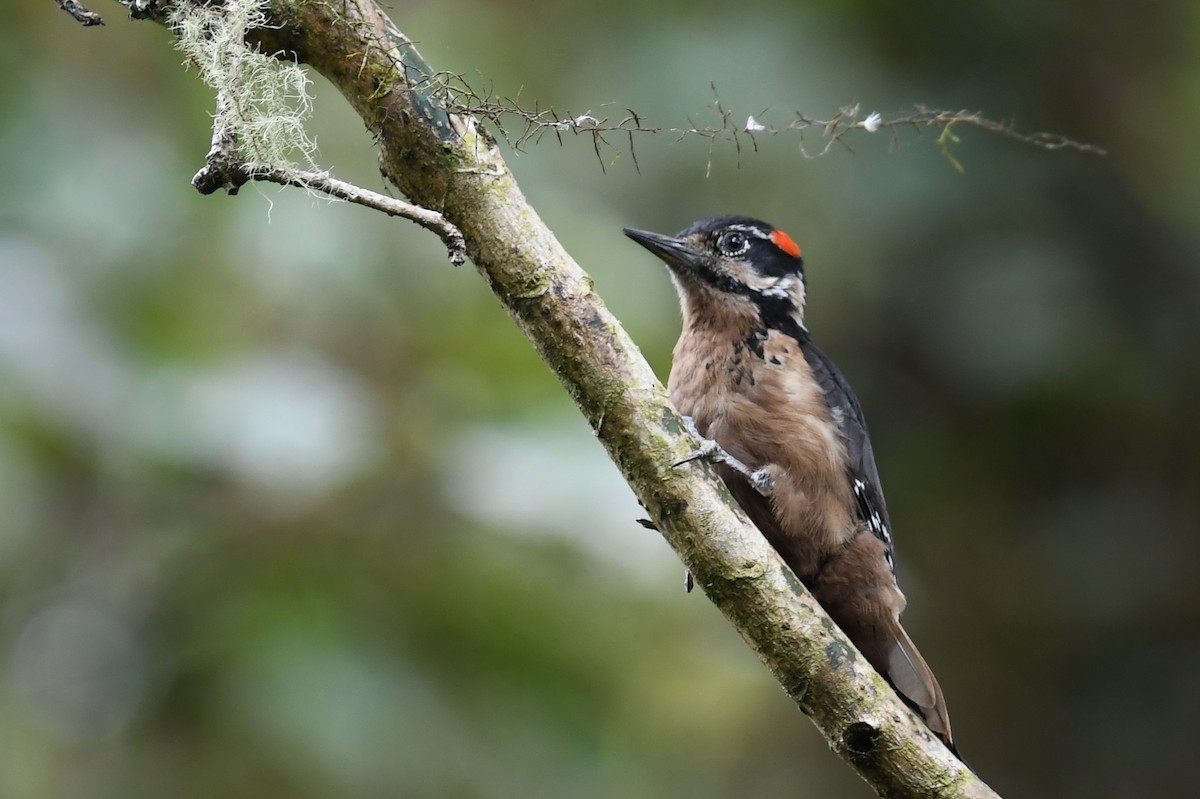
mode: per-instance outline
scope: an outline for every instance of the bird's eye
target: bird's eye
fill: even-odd
[[[731,231],[723,234],[718,241],[718,246],[723,254],[730,257],[744,254],[749,248],[749,240],[745,234],[735,231]]]

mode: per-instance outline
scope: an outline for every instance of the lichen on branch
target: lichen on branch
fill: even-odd
[[[463,233],[440,213],[337,180],[315,165],[316,144],[308,134],[305,122],[311,110],[307,76],[297,61],[267,56],[245,43],[250,32],[268,27],[266,0],[227,0],[222,6],[179,2],[169,8],[165,21],[178,37],[178,45],[199,69],[203,80],[214,89],[216,98],[211,149],[192,183],[204,195],[223,189],[233,195],[248,181],[257,180],[305,189],[313,194],[360,204],[394,216],[404,217],[436,233],[446,245],[451,262],[458,266],[467,260]]]
[[[308,133],[306,123],[313,106],[307,89],[311,82],[299,63],[269,55],[247,45],[245,36],[249,30],[267,27],[266,0],[227,0],[222,5],[205,5],[182,2],[172,3],[167,14],[167,24],[176,34],[179,47],[199,71],[201,79],[224,100],[217,122],[225,127],[222,133],[235,147],[243,160],[273,165],[285,171],[320,171],[315,161],[316,143]]]

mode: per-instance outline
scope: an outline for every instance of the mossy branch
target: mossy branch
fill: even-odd
[[[741,632],[800,708],[814,720],[834,750],[884,797],[995,797],[994,793],[944,747],[862,658],[742,513],[708,466],[672,467],[700,443],[686,432],[648,364],[592,287],[592,281],[569,256],[524,197],[494,143],[472,118],[447,107],[429,79],[436,74],[373,0],[261,0],[268,23],[251,30],[247,39],[258,52],[279,54],[282,60],[310,65],[333,83],[366,123],[378,141],[382,171],[410,201],[436,212],[462,233],[467,252],[486,282],[568,391],[670,545],[675,549],[703,590]],[[132,0],[141,15],[163,20],[192,0]],[[220,132],[222,114],[235,99],[219,95],[214,151],[243,147],[236,132]],[[199,4],[200,8],[229,8],[246,0]],[[238,79],[230,79],[223,90],[235,91]],[[281,183],[302,182],[277,173]],[[259,167],[239,166],[252,176]]]

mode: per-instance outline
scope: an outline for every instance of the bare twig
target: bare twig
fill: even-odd
[[[105,24],[101,16],[90,10],[77,0],[55,0],[61,9],[65,11],[83,26],[96,26]]]
[[[781,130],[764,123],[768,110],[747,117],[746,126],[735,125],[732,113],[722,102],[714,84],[712,109],[721,121],[719,126],[699,126],[689,117],[687,127],[652,126],[641,116],[627,109],[628,116],[616,119],[587,112],[578,116],[551,108],[524,109],[516,99],[497,97],[491,89],[482,95],[475,92],[462,74],[439,72],[422,79],[418,84],[441,101],[451,112],[487,120],[505,142],[519,151],[531,142],[538,143],[546,133],[553,133],[561,145],[564,133],[588,134],[598,158],[602,147],[616,149],[609,135],[619,134],[636,161],[635,134],[674,134],[677,141],[693,136],[708,140],[710,156],[705,171],[711,173],[713,149],[719,141],[734,145],[740,165],[742,133],[749,133],[755,153],[758,149],[757,133],[772,135],[795,132],[800,136],[800,150],[807,159],[825,155],[837,144],[852,152],[847,135],[888,130],[896,143],[900,132],[908,129],[920,134],[927,130],[943,130],[954,125],[974,126],[1024,144],[1046,150],[1068,149],[1101,156],[1106,155],[1104,148],[1056,133],[1019,131],[1013,124],[989,119],[980,112],[967,110],[949,111],[917,105],[911,110],[890,116],[874,113],[862,117],[859,105],[844,107],[828,119],[814,119],[800,112]],[[804,131],[818,130],[824,143],[818,151],[811,151],[805,146]],[[511,135],[513,119],[520,121],[520,133]],[[938,143],[944,149],[945,139]]]
[[[390,216],[401,217],[414,222],[439,236],[447,248],[450,261],[456,266],[464,263],[466,259],[466,247],[462,232],[439,212],[390,197],[332,177],[327,174],[283,169],[263,164],[246,164],[242,167],[251,179],[302,188],[323,193],[332,197],[380,211]]]
[[[913,113],[892,118],[880,126],[892,128],[908,125],[923,127],[942,128],[957,124],[974,126],[1038,148],[1049,150],[1070,149],[1100,156],[1108,155],[1106,149],[1093,144],[1078,141],[1056,133],[1043,132],[1027,133],[1020,131],[1011,123],[998,122],[984,117],[981,112],[936,110],[917,104]]]
[[[440,213],[368,190],[325,174],[269,164],[244,162],[237,148],[237,137],[228,121],[228,115],[233,101],[226,92],[218,90],[211,148],[206,157],[206,163],[192,179],[193,186],[203,194],[210,194],[222,189],[234,196],[247,181],[255,180],[302,188],[377,210],[392,216],[406,218],[437,234],[446,246],[450,261],[456,266],[466,262],[466,249],[463,233]]]

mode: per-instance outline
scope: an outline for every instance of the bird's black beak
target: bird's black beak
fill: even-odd
[[[676,238],[655,233],[631,228],[624,228],[624,234],[644,247],[664,261],[670,267],[682,267],[686,269],[694,269],[697,265],[697,255],[688,243]]]

